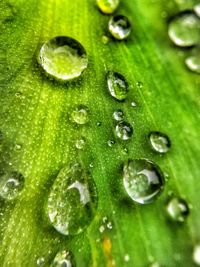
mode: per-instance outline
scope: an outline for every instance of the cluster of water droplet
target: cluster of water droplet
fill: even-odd
[[[198,4],[194,6],[193,10],[188,10],[181,12],[172,18],[169,23],[168,32],[169,37],[174,44],[179,47],[182,47],[193,48],[190,55],[185,59],[185,63],[189,70],[190,70],[196,73],[200,74],[200,53],[199,49],[200,41],[200,5]]]

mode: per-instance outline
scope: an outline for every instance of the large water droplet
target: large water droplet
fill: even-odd
[[[200,244],[198,244],[194,247],[193,254],[193,260],[196,265],[200,266]]]
[[[54,183],[49,195],[47,207],[48,216],[52,224],[57,231],[64,235],[73,235],[81,233],[89,224],[93,218],[97,203],[97,199],[96,188],[92,179],[88,173],[77,163],[73,163],[75,164],[70,164],[63,168],[58,175]]]
[[[168,33],[170,38],[172,42],[178,46],[184,47],[188,47],[192,46],[196,44],[200,41],[200,21],[199,19],[194,13],[190,12],[183,12],[173,18],[169,24]]]
[[[133,134],[133,127],[127,122],[121,121],[123,122],[120,122],[116,125],[115,130],[116,136],[120,139],[125,141],[130,139]]]
[[[169,150],[170,146],[170,141],[167,135],[164,134],[160,132],[154,131],[155,132],[151,132],[149,136],[150,142],[151,145],[153,149],[157,152],[161,153],[165,153]]]
[[[120,101],[124,100],[127,97],[128,93],[128,84],[126,80],[123,75],[119,74],[120,73],[110,71],[107,75],[107,83],[110,94],[115,98]]]
[[[77,139],[75,144],[77,149],[81,150],[82,149],[84,148],[86,141],[84,137],[80,137],[82,138]]]
[[[198,52],[198,54],[191,56],[188,57],[185,61],[185,63],[189,70],[190,70],[199,74],[200,74],[200,55]]]
[[[71,115],[73,120],[78,124],[86,124],[89,120],[88,112],[88,108],[86,106],[82,105],[78,106],[75,110],[73,110]]]
[[[13,171],[14,172],[6,172],[0,175],[0,197],[7,200],[12,200],[14,199],[20,194],[24,187],[24,179],[23,175],[17,172]]]
[[[111,14],[116,10],[118,6],[120,1],[118,0],[97,0],[97,4],[100,10],[105,14]]]
[[[122,110],[121,109],[119,109],[115,111],[114,110],[113,117],[116,121],[122,121],[124,118],[124,114]]]
[[[129,21],[127,17],[121,15],[117,15],[113,17],[112,17],[109,22],[109,30],[111,34],[115,39],[122,40],[126,39],[130,34],[131,30],[131,26]]]
[[[51,267],[75,267],[75,263],[73,255],[69,251],[63,250],[64,251],[59,251],[56,255],[51,265]]]
[[[167,208],[168,217],[169,216],[171,220],[178,222],[184,222],[189,213],[189,208],[186,201],[180,198],[174,197],[172,197],[168,202],[166,209]]]
[[[146,204],[152,202],[156,199],[163,189],[164,183],[164,177],[162,172],[158,166],[153,162],[149,160],[145,159],[137,159],[133,160],[129,160],[124,164],[123,173],[123,181],[124,187],[129,196],[135,201],[142,204]]]
[[[62,37],[56,37],[43,44],[40,50],[38,58],[39,63],[45,71],[48,74],[59,80],[64,81],[70,80],[80,76],[87,67],[88,62],[86,52],[83,46],[79,42],[72,38],[68,37],[60,36]]]

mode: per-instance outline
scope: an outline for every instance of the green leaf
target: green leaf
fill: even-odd
[[[3,138],[1,145],[1,168],[14,170],[22,174],[25,180],[24,188],[19,197],[12,201],[1,200],[0,225],[0,266],[11,267],[37,266],[37,259],[44,256],[44,266],[50,266],[57,252],[63,249],[71,251],[78,267],[149,266],[153,260],[163,266],[193,266],[192,252],[195,245],[200,239],[199,163],[200,149],[199,143],[200,121],[199,113],[200,103],[199,93],[200,77],[186,69],[184,59],[191,52],[173,46],[168,38],[167,31],[168,19],[182,10],[191,9],[197,1],[187,0],[182,1],[174,0],[136,1],[122,0],[116,13],[125,15],[130,19],[132,26],[131,36],[125,41],[116,41],[110,37],[107,28],[109,17],[102,14],[98,9],[94,0],[82,1],[54,0],[26,0],[10,1],[0,0],[0,88],[1,92],[0,103],[1,110],[0,125]],[[56,231],[49,222],[44,209],[50,191],[60,169],[73,160],[78,160],[95,181],[98,193],[98,207],[91,223],[81,234],[74,236],[65,236]],[[88,68],[80,78],[68,83],[60,83],[50,79],[43,73],[37,62],[38,51],[42,44],[54,36],[70,36],[79,41],[86,49],[89,61]],[[168,178],[163,193],[154,203],[146,205],[135,204],[123,189],[122,180],[122,165],[129,158],[146,158],[157,163]],[[183,225],[168,221],[165,206],[170,192],[186,200],[190,205],[190,213]],[[123,102],[119,102],[110,95],[107,88],[106,75],[107,71],[116,71],[125,77],[129,85],[129,97]],[[117,109],[122,109],[128,122],[134,127],[134,134],[129,142],[119,141],[114,134],[114,124],[112,114]],[[162,156],[152,151],[148,137],[150,131],[161,131],[168,135],[172,145],[170,151]],[[79,104],[87,106],[89,110],[89,124],[77,126],[71,121],[70,114]],[[82,136],[86,137],[86,144],[83,150],[76,150],[75,141]],[[102,42],[103,35],[109,36],[108,45]],[[116,140],[115,144],[109,148],[107,140]],[[138,105],[135,107],[130,106],[133,101]]]

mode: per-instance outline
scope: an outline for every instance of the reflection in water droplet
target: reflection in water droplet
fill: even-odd
[[[56,255],[51,265],[49,266],[54,267],[74,267],[76,266],[75,263],[73,255],[69,251],[63,250],[64,251],[59,251]]]
[[[168,136],[160,132],[154,131],[149,134],[150,143],[152,147],[155,151],[160,153],[164,153],[168,152],[169,149],[171,145]]]
[[[60,233],[64,235],[75,235],[81,233],[90,223],[94,215],[96,209],[97,201],[96,187],[91,177],[78,163],[73,163],[75,164],[70,164],[63,168],[58,175],[53,185],[48,198],[47,210],[50,221],[55,229]]]
[[[130,139],[133,134],[133,129],[131,125],[128,123],[123,121],[121,122],[120,122],[116,125],[115,130],[116,136],[120,139],[125,141]]]
[[[198,52],[198,54],[191,56],[188,57],[185,61],[185,63],[189,70],[190,70],[199,74],[200,74],[200,55]]]
[[[88,108],[86,106],[82,105],[79,106],[73,111],[71,115],[74,122],[76,122],[78,124],[83,125],[81,124],[85,124],[89,121],[88,112]]]
[[[161,192],[163,190],[164,182],[164,177],[162,172],[158,166],[153,162],[149,160],[145,159],[137,159],[133,160],[129,160],[124,164],[123,173],[123,181],[124,187],[129,196],[135,201],[142,204],[146,204],[154,201]]]
[[[187,47],[195,45],[200,41],[200,21],[199,19],[194,13],[190,12],[184,12],[173,18],[169,24],[168,33],[171,40],[175,45],[183,47]]]
[[[125,78],[120,74],[116,72],[113,72],[109,71],[107,75],[107,83],[110,94],[115,98],[120,101],[124,100],[127,97],[128,93],[128,84]]]
[[[111,14],[116,10],[118,6],[120,1],[118,0],[97,0],[97,4],[100,10],[105,14]]]
[[[48,74],[59,80],[64,81],[70,80],[80,76],[87,67],[88,62],[86,52],[83,46],[79,42],[74,39],[69,37],[65,37],[61,36],[62,37],[56,37],[43,44],[40,50],[38,58],[38,62],[42,67],[45,71]]]
[[[118,109],[119,110],[114,111],[113,116],[113,118],[117,121],[122,121],[124,118],[124,114],[122,110]]]
[[[168,202],[166,207],[169,218],[174,221],[179,222],[184,222],[186,218],[189,214],[189,208],[186,201],[180,198],[174,197],[172,197]]]
[[[0,197],[7,200],[12,200],[14,199],[20,194],[24,187],[24,178],[22,174],[12,171],[14,172],[7,172],[2,174],[0,178]]]
[[[196,5],[195,5],[193,9],[195,13],[199,18],[200,16],[200,3]]]
[[[112,17],[109,22],[109,30],[111,34],[115,39],[122,40],[126,39],[130,34],[131,30],[131,26],[129,21],[127,17],[121,15],[117,15],[113,17]]]
[[[84,137],[81,138],[76,140],[76,144],[75,145],[77,149],[81,149],[80,150],[84,148],[86,141]]]
[[[196,265],[200,266],[200,244],[198,244],[194,247],[193,254],[193,260]]]

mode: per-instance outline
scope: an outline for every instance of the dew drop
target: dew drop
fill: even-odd
[[[127,122],[121,121],[123,122],[120,122],[116,125],[115,130],[116,136],[120,139],[125,141],[130,139],[132,137],[133,133],[133,129],[131,125]]]
[[[136,159],[132,160],[128,160],[124,165],[123,172],[123,181],[124,187],[129,196],[135,201],[141,204],[146,204],[152,202],[156,199],[163,189],[164,185],[164,177],[162,172],[158,166],[153,162],[149,160],[145,159]]]
[[[200,3],[196,5],[195,5],[193,9],[195,13],[199,18],[200,16]]]
[[[193,13],[188,11],[189,12],[184,12],[179,14],[171,20],[170,24],[169,22],[168,34],[172,42],[176,45],[182,47],[189,47],[197,44],[200,40],[200,21],[198,17]]]
[[[115,98],[120,101],[126,100],[125,99],[128,95],[128,84],[126,80],[123,75],[119,74],[120,73],[110,71],[107,75],[107,83],[110,94]]]
[[[173,197],[168,201],[167,205],[166,210],[167,208],[167,213],[170,219],[177,222],[184,222],[186,218],[189,214],[189,208],[186,201],[180,198],[174,197]]]
[[[12,200],[14,199],[20,194],[24,187],[24,179],[23,175],[17,172],[13,171],[14,172],[8,172],[1,174],[0,181],[0,197],[7,200]]]
[[[15,146],[15,150],[18,151],[20,151],[22,149],[22,145],[20,144],[16,144]]]
[[[189,56],[185,61],[185,63],[189,70],[196,73],[200,74],[200,56],[199,54],[195,54],[197,55]]]
[[[118,0],[97,0],[97,4],[99,8],[101,11],[102,12],[105,14],[111,14],[116,10],[118,6],[120,1]]]
[[[111,34],[115,39],[122,40],[127,39],[130,34],[131,30],[131,26],[129,21],[127,17],[121,15],[117,15],[113,17],[112,17],[109,22],[109,30]]]
[[[193,260],[196,265],[200,266],[200,244],[198,244],[194,247],[193,254]]]
[[[131,103],[131,107],[135,108],[137,106],[136,102],[132,101]]]
[[[150,133],[149,136],[150,143],[154,151],[155,150],[157,152],[161,153],[165,153],[169,150],[171,145],[168,136],[162,133],[157,131],[154,131]]]
[[[85,146],[86,141],[84,137],[80,137],[82,138],[77,139],[75,145],[77,149],[82,150]]]
[[[108,44],[109,40],[109,37],[108,37],[104,35],[103,37],[102,35],[102,43],[104,44]]]
[[[117,109],[119,110],[114,111],[113,116],[114,120],[118,121],[122,121],[124,118],[124,114],[122,110],[121,109]]]
[[[74,267],[76,266],[75,263],[73,255],[69,251],[63,250],[64,251],[59,251],[56,255],[51,265],[49,266],[54,267]]]
[[[79,77],[82,73],[87,67],[88,61],[85,49],[78,41],[72,38],[63,36],[59,36],[54,38],[43,44],[40,50],[38,58],[38,62],[42,67],[46,73],[55,78],[62,81],[67,81]]]
[[[39,259],[38,257],[36,264],[37,262],[37,266],[44,266],[45,262],[45,258],[44,257],[40,257]]]
[[[97,200],[96,187],[92,179],[88,173],[83,169],[79,163],[74,163],[66,166],[60,171],[53,185],[48,198],[47,209],[48,216],[51,223],[56,230],[60,233],[64,235],[75,235],[81,233],[90,223],[94,215],[96,208],[97,204]]]
[[[143,83],[141,81],[137,81],[137,83],[136,84],[139,89],[142,89],[143,87]]]
[[[107,143],[109,147],[112,147],[115,143],[115,141],[113,140],[108,140]]]
[[[81,125],[85,124],[89,121],[88,112],[88,108],[86,106],[82,105],[78,106],[75,110],[73,110],[71,115],[74,122]]]

